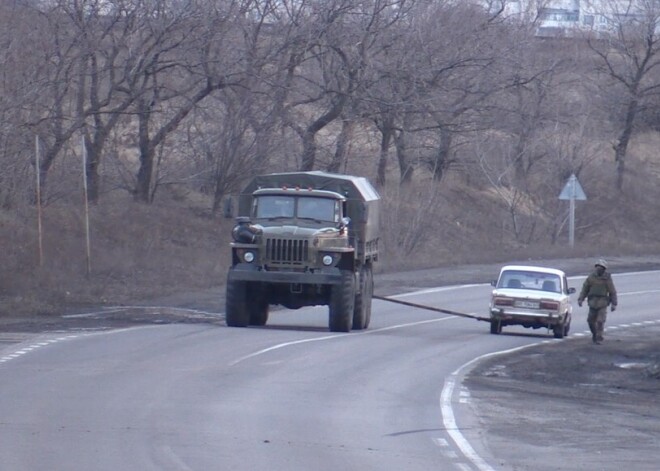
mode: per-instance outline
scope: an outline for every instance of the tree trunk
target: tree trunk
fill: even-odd
[[[616,186],[619,191],[622,191],[625,171],[625,163],[627,154],[627,150],[633,130],[634,122],[638,107],[638,101],[634,98],[628,105],[624,123],[624,127],[621,132],[619,139],[614,147],[615,151],[616,175]]]
[[[195,106],[215,90],[225,87],[223,82],[212,83],[209,79],[204,87],[191,97],[184,107],[180,108],[158,131],[151,139],[149,135],[149,128],[152,105],[141,99],[138,108],[139,132],[140,167],[134,191],[134,197],[138,202],[151,203],[151,190],[154,171],[155,150],[171,132],[175,130]]]
[[[332,160],[327,167],[327,171],[336,173],[341,171],[342,164],[345,170],[347,163],[349,143],[350,143],[353,133],[354,127],[354,122],[350,120],[346,119],[342,121],[342,128],[338,137],[336,146],[336,150]]]
[[[381,133],[381,139],[379,157],[377,168],[376,184],[380,187],[384,187],[386,183],[386,179],[387,163],[389,151],[394,134],[393,118],[386,114],[382,123],[376,122],[376,124]]]
[[[151,114],[150,105],[141,100],[139,107],[138,123],[139,158],[140,165],[136,179],[136,185],[134,191],[134,197],[137,202],[149,203],[151,184],[153,169],[154,151],[150,141],[149,132],[149,119]]]
[[[440,141],[435,158],[432,162],[432,176],[435,181],[440,181],[444,175],[445,171],[449,165],[450,161],[450,153],[452,138],[452,136],[450,132],[444,128],[440,128]]]
[[[414,169],[410,163],[409,164],[408,157],[406,139],[406,133],[402,130],[395,136],[394,140],[396,148],[400,174],[400,184],[405,185],[411,182]]]
[[[341,95],[333,99],[330,109],[324,114],[312,123],[306,130],[303,136],[303,153],[301,161],[301,171],[310,171],[314,170],[316,155],[316,146],[315,137],[318,132],[340,116],[347,99],[346,95]]]

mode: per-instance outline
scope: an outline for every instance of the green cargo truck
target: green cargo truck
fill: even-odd
[[[366,178],[314,171],[270,174],[254,177],[239,196],[237,224],[232,231],[231,259],[226,288],[226,324],[233,327],[260,326],[267,324],[270,305],[280,305],[290,309],[297,309],[304,306],[329,305],[329,331],[336,332],[366,329],[370,323],[373,288],[373,267],[378,258],[380,196]]]

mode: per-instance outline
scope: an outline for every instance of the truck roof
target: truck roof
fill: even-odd
[[[311,189],[299,188],[263,188],[258,190],[253,193],[255,196],[266,195],[275,195],[298,196],[309,196],[325,198],[338,199],[345,202],[346,198],[342,195],[333,191]]]
[[[289,187],[312,188],[318,190],[332,191],[351,199],[359,199],[365,201],[373,201],[381,199],[379,194],[367,179],[362,177],[318,171],[311,171],[307,172],[298,172],[276,173],[254,177],[245,189],[243,193],[251,193],[262,188],[274,188]]]

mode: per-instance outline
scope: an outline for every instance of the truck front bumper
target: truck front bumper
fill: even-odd
[[[342,280],[340,270],[336,268],[329,268],[312,272],[274,271],[268,271],[259,269],[251,265],[245,264],[239,264],[229,269],[228,275],[228,282],[239,281],[260,282],[267,283],[296,284],[331,285],[341,284]]]

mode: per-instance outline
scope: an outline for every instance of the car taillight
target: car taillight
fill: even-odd
[[[541,301],[540,304],[540,309],[549,310],[558,310],[559,308],[559,303],[555,301]]]
[[[493,300],[493,305],[498,306],[513,306],[514,302],[514,298],[500,297],[495,297]]]

